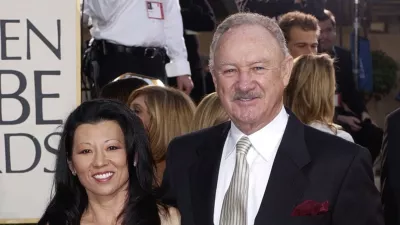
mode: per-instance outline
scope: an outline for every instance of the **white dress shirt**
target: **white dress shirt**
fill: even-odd
[[[148,1],[144,0],[85,0],[83,12],[84,21],[87,22],[90,17],[93,26],[91,30],[92,38],[106,40],[110,42],[127,46],[154,47],[165,47],[171,62],[166,65],[167,77],[174,77],[184,75],[190,75],[190,66],[187,60],[187,52],[183,36],[183,27],[182,18],[180,10],[179,0],[148,0],[152,2],[162,3],[162,12],[164,19],[149,18],[148,15],[147,5]]]
[[[248,136],[252,145],[247,155],[247,161],[249,165],[249,182],[248,201],[247,214],[248,225],[253,225],[266,189],[275,157],[283,136],[288,120],[288,115],[283,106],[280,112],[268,125],[256,132]],[[220,165],[216,191],[214,210],[214,224],[219,225],[220,216],[224,197],[228,189],[233,175],[236,157],[236,144],[244,134],[231,121],[231,128],[229,132],[224,146]]]

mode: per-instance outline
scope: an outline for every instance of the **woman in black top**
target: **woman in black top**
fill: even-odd
[[[123,225],[134,224],[148,225],[171,224],[180,224],[178,214],[176,210],[160,204],[153,194],[154,175],[153,171],[154,165],[148,145],[148,139],[141,121],[129,108],[121,103],[109,100],[86,101],[70,114],[64,125],[59,147],[54,181],[55,192],[44,214],[40,220],[38,225],[59,225],[98,224],[119,224]]]

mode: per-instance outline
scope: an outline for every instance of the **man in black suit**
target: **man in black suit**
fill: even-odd
[[[207,0],[180,0],[181,11],[183,23],[185,31],[184,37],[188,55],[188,60],[190,64],[191,71],[194,87],[190,94],[192,98],[196,103],[200,102],[203,96],[207,93],[206,80],[206,75],[204,72],[204,66],[201,60],[200,55],[198,51],[199,46],[198,39],[196,32],[210,32],[214,30],[216,22],[213,10],[209,4]]]
[[[293,60],[288,51],[282,32],[274,21],[258,14],[244,13],[231,15],[217,27],[210,49],[210,65],[217,92],[224,108],[231,118],[231,122],[176,138],[170,144],[167,156],[167,165],[163,181],[165,202],[177,206],[181,213],[183,225],[265,225],[303,225],[320,224],[347,225],[382,225],[383,221],[379,194],[374,184],[370,157],[368,152],[363,148],[329,134],[323,133],[303,124],[288,110],[284,108],[282,99],[284,90],[288,83],[293,64]]]
[[[383,156],[381,179],[382,193],[382,202],[384,206],[384,210],[385,224],[390,225],[400,225],[400,181],[399,177],[400,171],[400,140],[399,136],[400,132],[400,108],[399,108],[387,116],[382,148]]]
[[[373,123],[370,116],[367,111],[364,100],[359,92],[358,92],[352,70],[352,55],[349,51],[334,45],[336,38],[336,23],[334,15],[328,10],[324,10],[324,16],[318,19],[320,20],[319,25],[321,29],[320,40],[320,51],[329,53],[335,60],[335,69],[337,85],[337,93],[340,95],[338,104],[336,108],[335,122],[341,125],[348,132],[352,135],[356,143],[368,148],[374,161],[379,154],[381,148],[383,131]]]
[[[197,103],[201,101],[202,97],[206,94],[207,90],[206,83],[206,75],[204,72],[204,66],[202,63],[200,55],[198,51],[199,45],[197,32],[209,32],[214,30],[216,22],[213,10],[207,0],[180,0],[181,11],[184,30],[184,38],[188,56],[188,60],[190,64],[191,76],[193,81],[194,87],[190,93],[191,98]],[[177,86],[177,82],[176,78],[168,78],[168,86]],[[169,58],[167,57],[167,62],[169,62]]]

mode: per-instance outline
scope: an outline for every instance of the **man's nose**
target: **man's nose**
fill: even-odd
[[[321,32],[320,35],[319,39],[322,40],[326,39],[327,37],[327,33],[325,32]]]
[[[309,55],[313,55],[314,53],[314,47],[312,46],[307,46],[306,50],[306,54]]]
[[[251,73],[251,71],[247,69],[248,70],[241,70],[239,74],[238,83],[237,81],[237,86],[240,90],[245,91],[252,89],[254,85],[253,84],[253,76]]]

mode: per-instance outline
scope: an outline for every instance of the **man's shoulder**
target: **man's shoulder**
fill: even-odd
[[[307,147],[312,158],[323,158],[327,160],[334,161],[339,160],[345,162],[342,160],[347,160],[351,161],[356,156],[360,154],[369,154],[366,149],[358,145],[344,139],[335,135],[320,131],[312,127],[306,126],[304,133]]]
[[[230,127],[230,122],[226,122],[216,126],[189,133],[175,138],[170,142],[169,146],[169,150],[180,149],[184,148],[190,151],[192,149],[196,149],[196,147],[204,143],[213,144],[216,138],[220,137],[223,132]]]
[[[334,46],[335,52],[338,54],[346,55],[350,56],[351,54],[351,52],[349,50],[342,47],[336,46]]]
[[[397,108],[397,109],[390,113],[386,118],[387,121],[400,120],[400,108]]]

